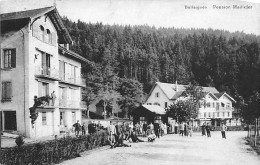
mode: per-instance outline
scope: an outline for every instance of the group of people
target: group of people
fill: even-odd
[[[192,136],[193,132],[192,126],[189,122],[185,123],[186,122],[182,122],[178,125],[179,127],[179,135],[182,136]]]
[[[107,132],[108,130],[109,135],[107,140],[111,148],[120,147],[131,147],[131,145],[126,144],[124,141],[139,142],[144,142],[144,141],[137,137],[138,131],[138,127],[134,127],[132,122],[128,123],[123,122],[122,124],[119,124],[119,122],[114,123],[111,121],[110,120],[110,124],[107,128]]]
[[[99,123],[95,123],[92,121],[91,120],[87,126],[86,126],[84,122],[81,126],[78,119],[77,122],[74,124],[73,125],[76,137],[77,136],[79,136],[81,132],[81,135],[86,135],[86,130],[88,130],[88,133],[91,134],[96,132],[97,131],[106,129]]]
[[[202,132],[202,136],[206,136],[207,134],[207,137],[211,137],[211,127],[208,122],[206,126],[204,122],[203,125],[201,127]],[[225,138],[226,140],[226,134],[225,133],[227,129],[227,127],[223,122],[220,127],[222,138]]]

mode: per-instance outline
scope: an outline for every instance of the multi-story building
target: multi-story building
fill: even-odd
[[[81,88],[84,87],[81,76],[81,64],[88,61],[84,58],[68,49],[68,45],[72,43],[72,39],[67,31],[57,10],[55,7],[47,7],[38,9],[9,13],[1,14],[1,68],[0,73],[1,89],[0,87],[1,99],[0,106],[2,122],[2,129],[5,131],[16,131],[29,137],[38,137],[54,135],[59,135],[61,131],[65,128],[69,130],[78,119],[81,123]],[[34,124],[31,123],[29,108],[33,106],[35,96],[39,97],[46,96],[47,100],[45,104],[37,107],[38,117]]]
[[[198,120],[197,124],[201,124],[205,122],[209,123],[213,125],[220,125],[220,121],[227,120],[231,123],[233,108],[231,104],[236,102],[233,98],[226,93],[221,93],[214,87],[202,87],[202,91],[204,95],[204,98],[200,101],[198,117],[197,120]],[[156,82],[149,94],[145,102],[145,104],[150,105],[158,105],[164,108],[166,108],[171,104],[175,102],[179,99],[183,99],[182,94],[186,89],[187,85],[173,84],[166,83]]]

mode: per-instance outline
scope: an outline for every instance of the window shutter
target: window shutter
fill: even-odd
[[[38,82],[38,97],[41,97],[42,95],[42,83],[40,82]]]
[[[10,82],[5,83],[7,84],[7,99],[11,99],[12,93],[12,83]]]
[[[47,42],[48,44],[48,39],[47,34],[48,36],[47,31],[46,29],[44,32],[44,42]]]
[[[5,92],[6,94],[5,89],[5,82],[2,82],[2,99],[5,99]]]
[[[56,36],[56,35],[53,31],[51,34],[52,39],[51,43],[52,41],[52,45],[56,46],[57,41]]]
[[[34,37],[38,38],[39,40],[39,24],[37,22],[37,21],[33,23],[33,33],[32,33]]]
[[[49,84],[47,84],[46,89],[46,95],[49,95]]]
[[[12,49],[11,52],[11,66],[12,68],[16,68],[16,49]]]

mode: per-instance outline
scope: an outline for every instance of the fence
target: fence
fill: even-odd
[[[254,125],[249,125],[248,130],[248,134],[249,142],[250,142],[252,146],[260,146],[260,138],[259,134],[260,128],[259,128],[260,126],[258,121],[258,124]]]

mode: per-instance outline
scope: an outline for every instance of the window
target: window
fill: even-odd
[[[50,54],[42,53],[42,74],[45,75],[51,75],[50,64]]]
[[[47,125],[47,119],[46,112],[42,112],[42,125]]]
[[[72,123],[76,123],[76,116],[75,112],[72,112]]]
[[[216,109],[219,110],[219,103],[217,101],[216,105]]]
[[[215,102],[213,102],[213,108],[215,108]]]
[[[15,68],[16,66],[16,49],[4,49],[3,52],[3,67],[6,68]]]
[[[159,92],[157,92],[156,94],[155,92],[155,97],[159,97]]]
[[[2,82],[2,100],[11,100],[11,96],[12,86],[11,82]]]
[[[49,95],[49,84],[48,83],[40,82],[39,81],[38,92],[38,96],[40,97]]]
[[[60,112],[60,125],[64,125],[64,112]]]
[[[152,103],[147,103],[147,105],[152,105]]]
[[[206,118],[206,112],[204,112],[204,118]]]
[[[225,117],[225,112],[223,112],[223,117]]]
[[[59,61],[59,77],[61,80],[65,80],[65,62],[63,61]]]
[[[230,112],[229,113],[228,111],[227,116],[230,117]]]
[[[156,105],[160,106],[160,104],[156,102],[153,104]]]
[[[165,108],[169,107],[168,106],[166,101],[165,104]]]
[[[46,31],[46,42],[48,43],[52,43],[52,39],[50,30],[48,28]]]
[[[217,112],[217,117],[219,117],[219,112]]]
[[[42,26],[40,26],[40,37],[39,35],[40,39],[40,40],[44,41],[44,27]]]

